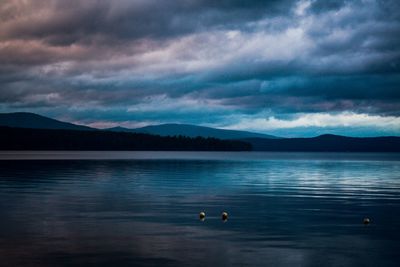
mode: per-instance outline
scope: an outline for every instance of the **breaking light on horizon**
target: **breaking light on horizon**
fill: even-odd
[[[132,127],[173,122],[254,131],[283,136],[311,136],[327,133],[355,136],[400,135],[400,2],[371,0],[337,1],[212,1],[208,0],[176,1],[141,0],[125,1],[87,0],[73,1],[51,0],[0,1],[0,112],[28,111],[68,121],[102,128],[118,126]]]

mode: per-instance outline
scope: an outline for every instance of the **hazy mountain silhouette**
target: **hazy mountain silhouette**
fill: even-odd
[[[203,137],[209,137],[221,139],[233,139],[256,138],[278,138],[274,136],[263,134],[244,131],[228,130],[185,124],[164,124],[160,125],[148,126],[142,128],[130,129],[122,127],[116,127],[103,130],[118,132],[143,133],[164,136],[172,136]],[[98,129],[74,124],[53,119],[33,113],[23,112],[19,112],[15,113],[0,113],[0,126],[37,129],[54,129],[77,130],[100,130]]]
[[[16,113],[0,113],[0,126],[16,127],[21,128],[44,129],[55,129],[76,130],[96,130],[96,129],[85,126],[60,121],[43,116],[34,113],[22,112],[18,112]]]
[[[340,136],[327,134],[311,138],[279,138],[268,135],[243,131],[227,130],[183,124],[165,124],[132,129],[118,127],[102,130],[56,120],[32,113],[18,112],[20,113],[6,113],[0,114],[0,149],[29,149],[36,150],[51,149],[58,150],[62,149],[73,150],[178,150],[252,150],[256,151],[319,152],[400,152],[400,137],[377,137],[365,138]],[[228,141],[234,139],[238,141]]]
[[[254,151],[270,151],[293,152],[307,152],[305,151],[314,152],[400,152],[400,137],[389,136],[385,137],[348,137],[329,134],[323,135],[311,138],[287,138],[277,139],[253,138],[241,139],[251,144]]]
[[[204,137],[211,137],[221,139],[233,139],[256,138],[279,138],[274,136],[265,134],[250,132],[246,131],[230,130],[220,129],[208,127],[185,124],[163,124],[159,125],[146,126],[141,128],[130,129],[121,127],[118,127],[107,129],[112,131],[127,132],[144,133],[157,135],[164,136],[182,136],[195,137],[199,136]]]

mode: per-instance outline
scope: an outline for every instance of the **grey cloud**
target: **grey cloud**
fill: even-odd
[[[2,30],[3,36],[11,38],[42,38],[54,44],[69,44],[83,40],[88,40],[88,36],[108,35],[112,38],[133,39],[148,37],[157,38],[164,38],[202,30],[208,30],[212,27],[240,27],[243,22],[254,21],[266,15],[274,16],[287,13],[291,1],[232,1],[160,1],[156,0],[142,1],[113,1],[89,0],[87,1],[51,1],[50,5],[45,5],[46,1],[40,1],[40,5],[33,1],[28,3],[16,2],[16,5],[25,6],[26,13],[15,16],[5,16],[3,23],[7,26]],[[8,4],[4,3],[2,9],[0,5],[0,14],[9,14]],[[44,16],[36,16],[39,12],[44,12]]]
[[[180,1],[106,1],[98,0],[76,1],[10,1],[0,2],[0,104],[3,109],[35,108],[47,111],[65,109],[71,112],[71,107],[81,107],[85,110],[106,110],[99,113],[105,119],[111,120],[117,117],[136,120],[167,120],[176,116],[177,120],[186,121],[215,122],[230,114],[256,114],[262,111],[279,114],[307,112],[334,112],[347,111],[395,115],[399,115],[400,83],[400,5],[398,1],[313,1],[304,14],[296,14],[297,1],[214,1],[208,0]],[[141,104],[158,105],[148,100],[162,95],[172,102],[187,99],[210,101],[220,108],[208,112],[182,106],[182,110],[139,111],[134,115],[125,115],[127,108]],[[271,52],[263,55],[263,45],[246,46],[253,41],[256,45],[261,43],[267,47],[273,42]],[[299,39],[292,41],[287,30],[298,29]],[[81,120],[91,112],[73,113],[76,118]],[[222,34],[242,35],[238,42]],[[283,56],[274,57],[275,51]],[[296,46],[298,42],[304,42],[303,46]],[[222,112],[213,117],[212,112]],[[99,120],[99,115],[90,115]]]

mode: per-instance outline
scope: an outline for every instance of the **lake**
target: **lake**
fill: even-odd
[[[400,154],[303,153],[205,152],[34,152],[27,151],[15,152],[2,151],[0,157],[0,265],[9,266],[399,266],[400,259]],[[228,212],[228,221],[221,220],[222,211]],[[204,221],[199,220],[200,211],[207,213]],[[367,216],[371,221],[369,225],[362,224]]]

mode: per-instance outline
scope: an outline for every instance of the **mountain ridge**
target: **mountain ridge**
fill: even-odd
[[[0,126],[3,126],[19,128],[42,129],[49,129],[72,130],[95,131],[97,129],[86,126],[80,125],[75,124],[54,119],[34,113],[26,112],[17,112],[13,113],[0,113]]]
[[[133,129],[125,128],[120,126],[107,129],[99,129],[57,120],[33,113],[25,112],[17,112],[15,113],[0,113],[0,126],[15,128],[40,129],[53,130],[65,130],[126,133],[127,134],[131,133],[157,135],[164,137],[170,136],[173,137],[186,136],[190,138],[201,137],[225,140],[229,139],[243,141],[251,145],[253,151],[311,151],[318,152],[353,151],[357,152],[378,151],[382,152],[389,151],[393,151],[400,152],[400,137],[396,136],[364,137],[352,137],[330,134],[325,134],[314,137],[281,138],[263,134],[243,131],[229,130],[194,125],[173,123],[147,126]]]
[[[240,140],[250,143],[252,146],[253,151],[290,152],[400,152],[400,137],[394,136],[366,137],[351,137],[329,134],[325,134],[319,136],[308,138],[287,138],[277,139],[255,138],[246,138]]]
[[[13,113],[0,113],[0,126],[37,129],[58,129],[71,130],[94,131],[98,130],[107,131],[139,133],[143,133],[164,136],[172,136],[203,137],[208,137],[221,139],[225,140],[230,139],[234,139],[253,138],[257,137],[262,138],[280,138],[270,135],[245,131],[221,129],[203,126],[186,124],[172,123],[156,125],[151,125],[139,128],[130,129],[119,126],[106,129],[99,129],[75,124],[54,119],[34,113],[26,112],[17,112]]]
[[[193,125],[189,124],[169,123],[164,124],[156,125],[151,125],[143,127],[130,129],[122,127],[116,127],[105,129],[110,131],[131,132],[153,134],[163,136],[177,136],[179,135],[191,137],[197,137],[197,136],[218,138],[219,139],[232,139],[255,138],[255,137],[262,138],[268,138],[275,139],[280,138],[275,136],[265,134],[246,131],[234,130],[222,129],[203,126]]]

